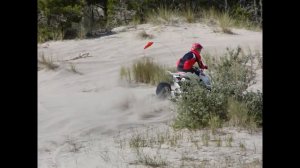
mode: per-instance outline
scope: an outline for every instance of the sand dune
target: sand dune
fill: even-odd
[[[168,129],[164,127],[174,116],[169,102],[155,99],[155,87],[146,85],[139,85],[131,86],[119,80],[119,70],[122,65],[129,65],[134,60],[145,56],[152,57],[157,61],[169,66],[174,66],[177,59],[190,49],[192,42],[200,42],[204,47],[204,51],[218,56],[222,54],[227,47],[235,47],[239,45],[244,48],[248,48],[262,52],[262,32],[256,32],[238,29],[232,29],[237,35],[231,35],[213,32],[212,28],[201,24],[183,24],[179,26],[154,26],[146,24],[135,27],[124,27],[115,29],[115,34],[94,39],[59,41],[43,43],[38,46],[39,57],[42,53],[47,57],[51,57],[59,67],[55,70],[42,69],[38,71],[38,163],[39,168],[55,167],[137,167],[142,165],[128,164],[129,160],[134,160],[134,155],[130,154],[130,150],[121,150],[114,141],[118,135],[125,137],[133,133],[130,129],[137,128],[144,130],[150,125],[158,129]],[[154,45],[144,51],[143,47],[150,39],[138,39],[138,33],[143,30],[154,36]],[[255,156],[261,159],[261,135],[244,135],[249,142],[253,136],[259,150]],[[70,62],[75,65],[80,74],[76,74],[70,70]],[[261,90],[261,76],[258,76],[258,81],[253,88]],[[173,156],[174,165],[171,167],[179,167],[180,163]],[[72,145],[79,149],[72,152]]]

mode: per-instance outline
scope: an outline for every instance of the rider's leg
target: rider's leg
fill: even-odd
[[[181,68],[177,67],[177,71],[182,72],[189,72],[194,73],[194,70],[193,69],[185,70]]]
[[[198,76],[200,77],[200,70],[198,68],[194,68],[194,66],[192,69],[193,73],[194,73]]]

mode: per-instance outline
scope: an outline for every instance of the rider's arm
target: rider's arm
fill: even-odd
[[[203,69],[202,68],[202,65],[204,64],[201,64],[202,62],[198,60],[197,61],[199,68]]]
[[[203,69],[207,69],[207,66],[203,64],[202,59],[201,61],[201,57],[200,54],[198,58],[196,55],[196,60],[198,64],[199,68]]]
[[[200,60],[197,61],[200,68],[203,69],[207,69],[207,66],[203,64],[204,63]]]

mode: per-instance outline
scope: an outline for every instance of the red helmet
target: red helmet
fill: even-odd
[[[203,48],[201,44],[197,43],[193,43],[192,46],[191,50],[202,49]]]

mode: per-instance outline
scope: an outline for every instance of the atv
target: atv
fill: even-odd
[[[194,73],[188,72],[177,72],[173,73],[169,71],[166,72],[172,76],[172,82],[160,82],[157,86],[156,91],[156,95],[160,98],[164,99],[169,98],[178,98],[184,90],[182,90],[182,86],[183,84],[187,84],[196,83],[201,85],[205,87],[206,89],[211,90],[211,81],[209,76],[205,74],[204,74],[203,70],[196,67],[192,67],[196,70],[200,72],[200,74],[199,76]]]

